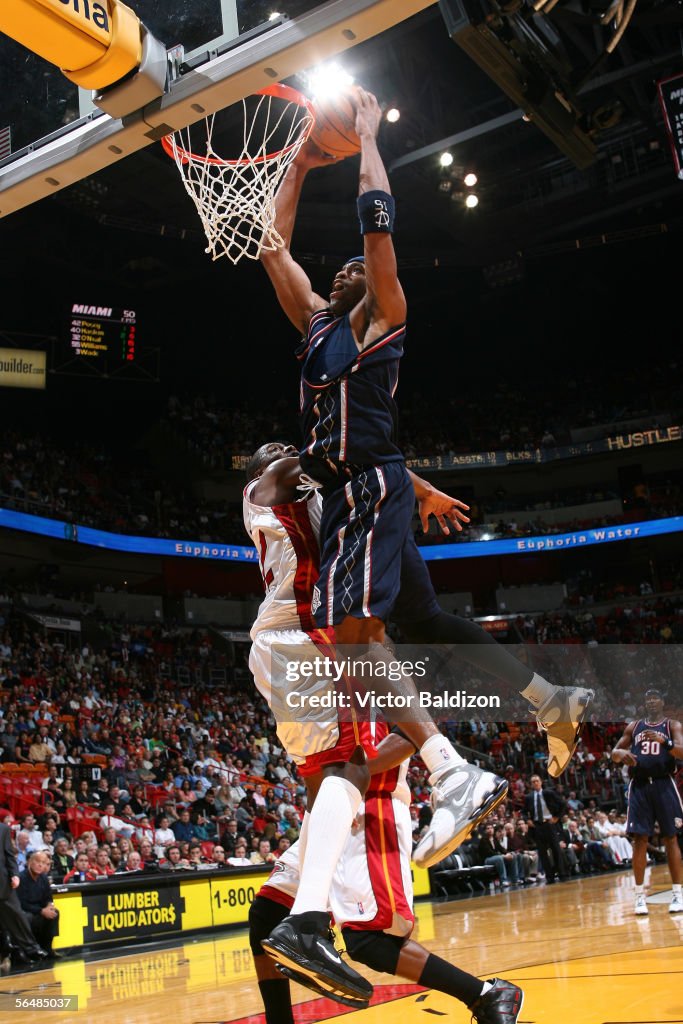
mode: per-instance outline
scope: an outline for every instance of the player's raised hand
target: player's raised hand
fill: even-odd
[[[382,111],[375,96],[357,85],[353,91],[356,104],[356,121],[355,126],[356,132],[360,138],[365,134],[377,135],[382,118]]]
[[[322,152],[310,138],[304,144],[299,151],[294,161],[295,165],[308,169],[321,166],[327,166],[335,163],[339,161],[339,157]]]
[[[429,529],[429,516],[434,515],[444,535],[450,535],[449,522],[458,532],[462,531],[462,524],[471,522],[469,518],[464,512],[469,511],[469,506],[458,500],[436,489],[432,489],[418,500],[418,509],[423,530],[426,534]]]
[[[637,763],[637,757],[630,751],[625,751],[621,759],[621,763],[630,766],[635,766]]]
[[[651,729],[643,730],[640,734],[640,738],[653,742],[657,742],[661,743],[665,738],[661,733]]]

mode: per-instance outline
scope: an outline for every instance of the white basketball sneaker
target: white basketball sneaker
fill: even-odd
[[[413,860],[419,867],[427,868],[442,860],[462,843],[479,823],[507,797],[508,785],[507,780],[463,761],[435,780],[431,776],[433,816],[428,829],[413,852]]]
[[[636,896],[635,901],[634,913],[639,916],[646,916],[650,913],[647,904],[645,894],[640,894]]]
[[[674,893],[672,897],[671,901],[669,905],[669,913],[679,913],[683,912],[683,900],[680,894]]]

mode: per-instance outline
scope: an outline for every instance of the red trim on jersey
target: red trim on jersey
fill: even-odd
[[[403,889],[403,879],[401,871],[399,840],[391,794],[386,793],[375,796],[365,795],[365,836],[367,861],[372,889],[377,905],[377,913],[373,919],[365,922],[346,922],[341,926],[356,930],[371,931],[388,929],[393,921],[393,914],[397,913],[407,921],[414,922],[414,914]]]
[[[271,886],[266,882],[257,893],[256,897],[264,897],[290,910],[294,903],[294,897],[273,886]]]
[[[293,546],[297,562],[297,566],[293,584],[294,596],[302,630],[306,631],[315,630],[315,625],[311,612],[311,603],[313,587],[319,576],[319,547],[310,520],[307,503],[303,501],[298,503],[292,503],[273,506],[272,511],[285,530]]]
[[[359,722],[355,721],[337,721],[339,734],[336,744],[326,750],[307,756],[304,763],[297,765],[298,772],[304,778],[317,773],[324,767],[332,763],[348,762],[358,746],[363,747],[366,757],[373,758],[378,755],[373,741],[369,722]]]

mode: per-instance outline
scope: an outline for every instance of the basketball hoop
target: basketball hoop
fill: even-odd
[[[274,199],[279,184],[287,168],[309,136],[314,124],[314,116],[311,102],[297,90],[282,84],[274,84],[243,100],[242,151],[236,159],[224,159],[215,152],[212,142],[215,126],[215,114],[205,119],[206,132],[205,153],[201,156],[193,151],[190,127],[161,139],[165,152],[175,160],[186,190],[195,204],[208,241],[206,251],[215,260],[226,254],[234,264],[244,257],[258,259],[262,250],[273,251],[285,243],[274,226],[275,214]]]

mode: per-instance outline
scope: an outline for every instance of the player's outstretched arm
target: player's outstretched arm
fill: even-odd
[[[470,523],[470,518],[463,513],[469,510],[469,506],[437,489],[433,485],[408,469],[408,471],[418,503],[419,513],[423,530],[426,534],[429,529],[429,516],[434,514],[443,533],[447,535],[451,532],[446,519],[452,524],[457,531],[462,531],[462,523]]]
[[[287,171],[278,189],[275,200],[275,227],[284,242],[283,247],[269,251],[262,250],[260,259],[275,289],[277,297],[285,313],[296,328],[305,334],[312,314],[328,304],[323,299],[314,293],[308,276],[291,255],[290,246],[301,192],[306,175],[312,167],[328,164],[331,158],[322,154],[311,142],[305,144]]]
[[[382,115],[377,98],[361,88],[356,89],[357,114],[356,130],[361,142],[361,159],[359,183],[359,213],[363,235],[367,288],[365,302],[365,313],[369,322],[375,329],[366,334],[365,330],[359,333],[354,322],[357,338],[363,338],[366,345],[391,328],[403,323],[406,316],[406,301],[397,273],[397,266],[391,231],[393,224],[393,202],[387,173],[378,149],[376,139]]]
[[[628,724],[624,733],[612,751],[611,756],[611,760],[618,764],[624,764],[632,766],[637,764],[637,759],[630,749],[632,743],[633,731],[636,723],[632,722]]]

